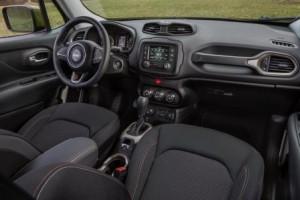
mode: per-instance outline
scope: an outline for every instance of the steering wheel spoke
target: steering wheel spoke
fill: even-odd
[[[71,82],[75,84],[81,83],[84,79],[86,77],[87,73],[72,72],[71,78]]]
[[[65,61],[67,61],[67,53],[68,47],[66,46],[61,47],[59,50],[58,50],[56,54],[57,54],[57,58],[60,60]]]

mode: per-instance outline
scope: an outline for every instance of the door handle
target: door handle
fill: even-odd
[[[49,62],[50,57],[50,53],[49,51],[41,50],[43,51],[39,51],[35,52],[28,56],[28,60],[30,64],[30,65],[34,66],[47,64],[48,60]]]
[[[47,58],[38,58],[35,56],[30,56],[29,59],[30,62],[36,64],[42,63],[47,61],[49,59]]]

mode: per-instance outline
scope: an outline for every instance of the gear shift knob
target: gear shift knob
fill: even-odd
[[[146,113],[149,103],[149,99],[150,98],[141,96],[139,97],[138,97],[137,101],[137,105],[138,117],[140,118],[144,117],[144,116]]]

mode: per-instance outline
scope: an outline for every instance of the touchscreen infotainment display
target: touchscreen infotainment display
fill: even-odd
[[[164,61],[168,61],[169,59],[169,47],[159,46],[150,46],[150,61],[155,61],[159,62]]]

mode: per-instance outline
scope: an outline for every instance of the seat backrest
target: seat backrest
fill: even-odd
[[[0,173],[3,177],[10,178],[27,163],[35,158],[39,155],[40,155],[40,151],[38,150],[24,139],[20,136],[14,133],[4,130],[0,130],[0,165]]]
[[[171,199],[182,200],[197,200],[201,199],[216,200],[228,199],[237,200],[260,200],[263,184],[264,167],[263,160],[257,151],[247,144],[233,137],[214,130],[184,125],[165,125],[155,128],[143,138],[137,147],[132,158],[126,185],[131,195],[133,200],[148,200],[152,199],[159,200]]]

